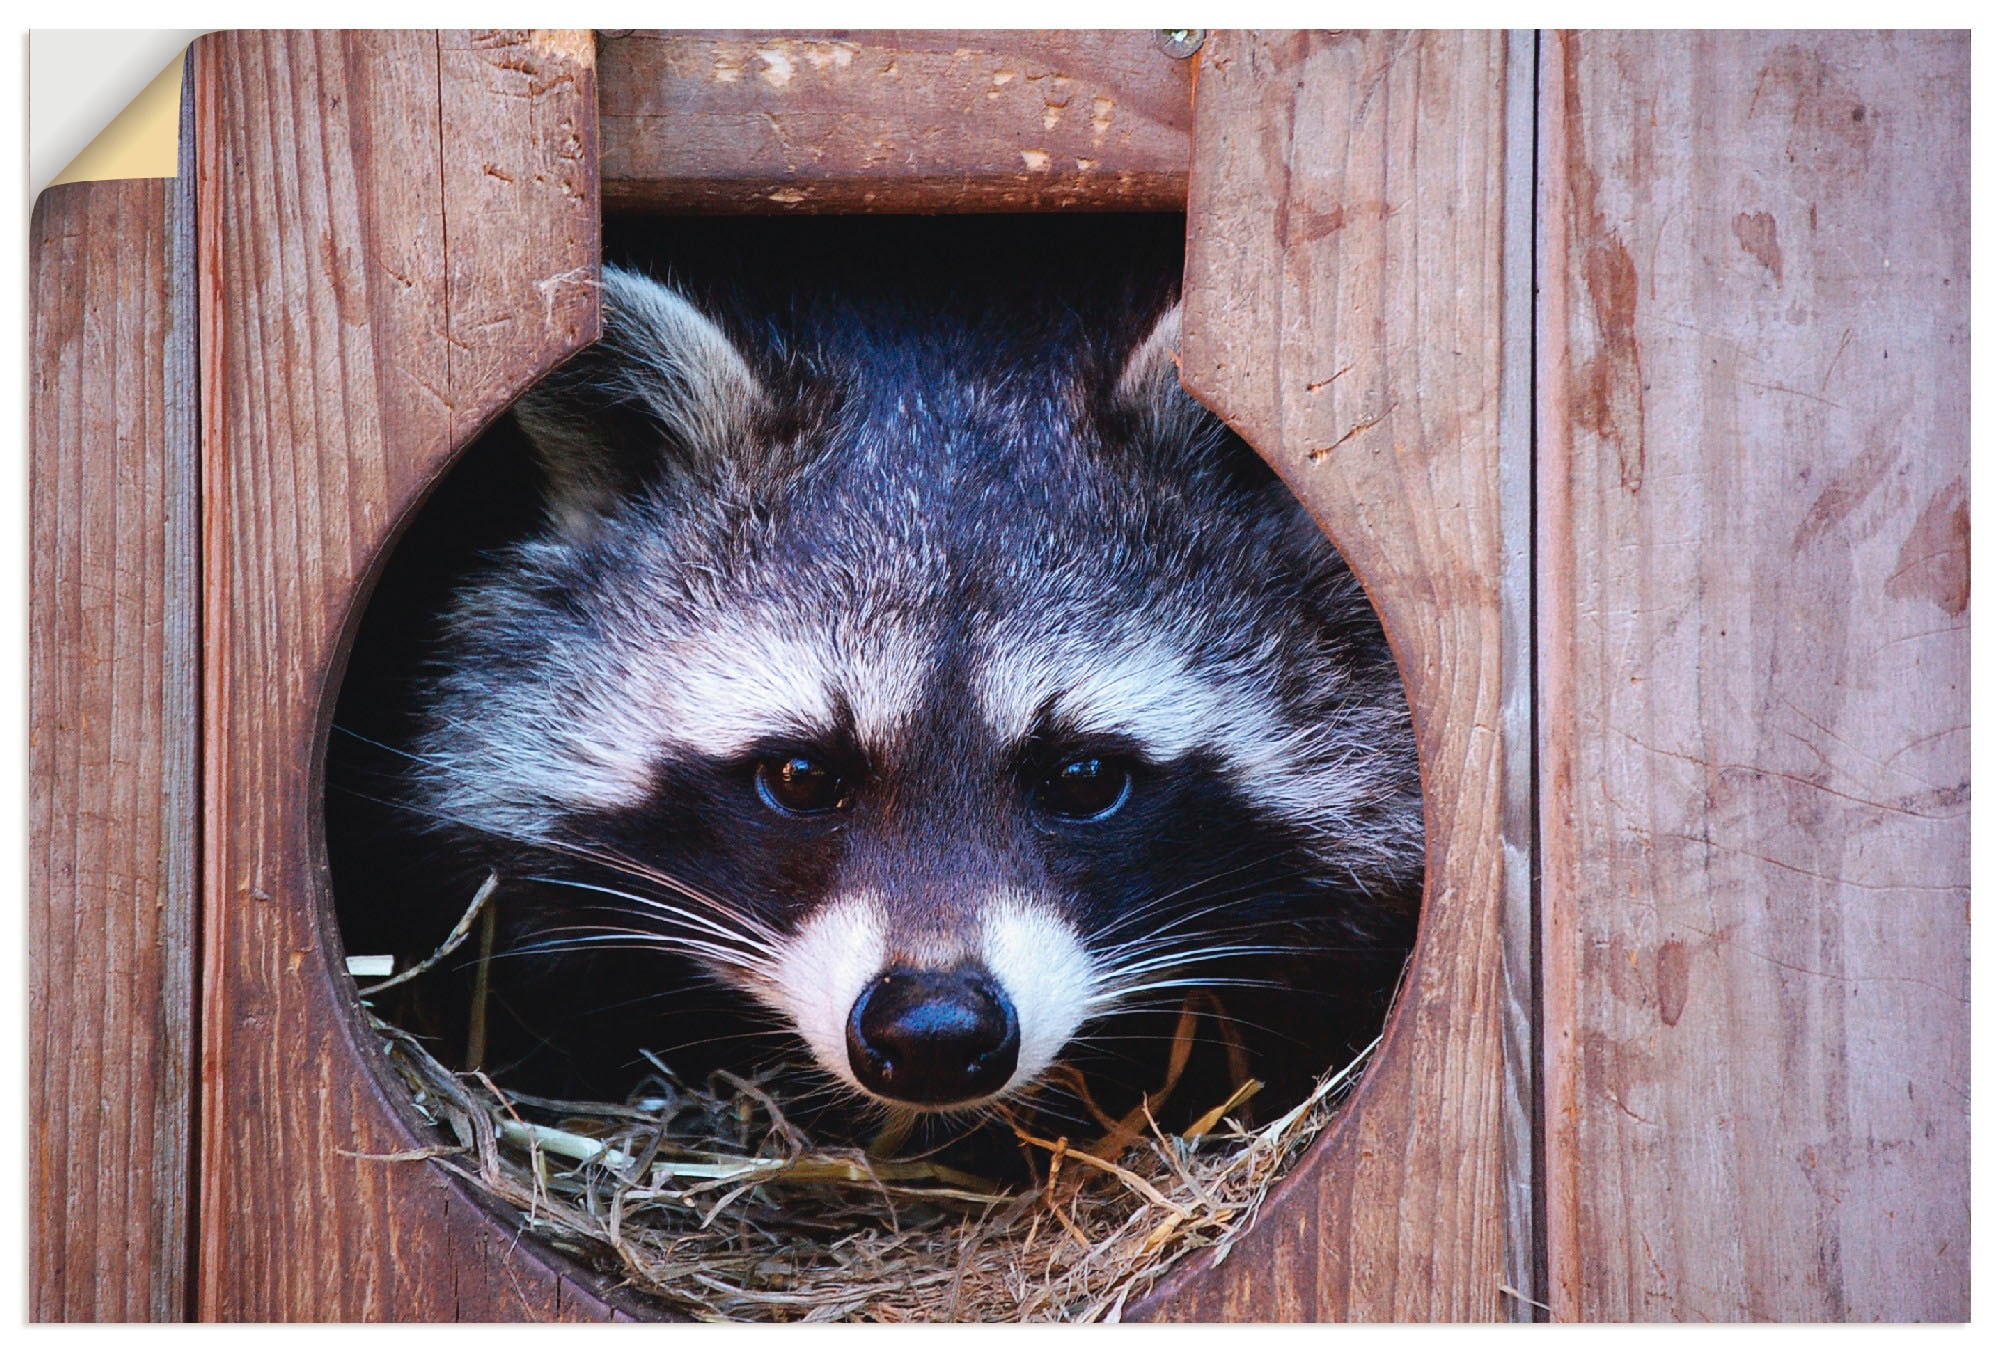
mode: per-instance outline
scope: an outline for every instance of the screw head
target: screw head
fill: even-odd
[[[1156,43],[1163,52],[1177,59],[1184,59],[1192,56],[1202,46],[1206,36],[1206,30],[1196,29],[1159,30],[1156,35]]]

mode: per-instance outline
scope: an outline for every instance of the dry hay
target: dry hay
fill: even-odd
[[[1147,1109],[1173,1087],[1193,1037],[1193,1005],[1182,1017],[1163,1088],[1089,1143],[1045,1139],[1015,1127],[1041,1182],[1014,1189],[929,1161],[872,1157],[860,1148],[815,1141],[788,1119],[767,1080],[720,1075],[706,1087],[682,1085],[662,1066],[623,1104],[552,1101],[502,1089],[480,1072],[456,1073],[437,1062],[414,1036],[371,1016],[393,1066],[441,1143],[391,1160],[434,1159],[518,1215],[522,1230],[690,1318],[731,1321],[1113,1321],[1175,1263],[1204,1249],[1221,1258],[1255,1216],[1267,1194],[1336,1112],[1366,1056],[1322,1079],[1306,1100],[1267,1125],[1247,1129],[1232,1116],[1259,1087],[1252,1081],[1178,1135],[1162,1131]]]

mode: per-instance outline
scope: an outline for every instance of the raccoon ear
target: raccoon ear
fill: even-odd
[[[1152,328],[1127,356],[1116,385],[1116,397],[1130,408],[1154,402],[1165,388],[1179,389],[1178,370],[1178,350],[1181,330],[1182,306],[1177,300],[1155,322]]]
[[[662,476],[695,478],[713,469],[745,441],[768,400],[743,353],[717,323],[670,286],[632,271],[607,266],[603,271],[603,338],[536,386],[515,405],[515,414],[548,479],[548,513],[558,528],[571,535],[589,531],[634,487]]]
[[[1192,448],[1210,422],[1209,415],[1180,385],[1179,356],[1182,307],[1177,300],[1157,321],[1126,358],[1113,391],[1114,403],[1135,421],[1141,440],[1157,449]]]
[[[1259,497],[1277,482],[1260,456],[1183,388],[1180,378],[1181,305],[1178,301],[1165,312],[1127,356],[1110,400],[1124,418],[1123,433],[1133,438],[1137,450],[1153,465],[1167,467],[1179,475],[1197,477],[1227,490]],[[1296,501],[1281,486],[1277,487],[1281,512],[1296,509]]]

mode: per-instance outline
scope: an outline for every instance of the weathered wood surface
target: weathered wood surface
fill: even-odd
[[[1534,247],[1537,35],[1530,29],[1508,33],[1505,57],[1501,357],[1498,388],[1500,576],[1501,829],[1502,875],[1500,1023],[1504,1077],[1501,1091],[1504,1279],[1511,1290],[1531,1298],[1509,1300],[1508,1317],[1523,1322],[1542,1317],[1533,1302],[1545,1282],[1545,1255],[1541,1240],[1538,1027],[1540,992],[1535,948],[1538,925],[1534,877],[1537,829],[1534,741],[1533,592]]]
[[[844,32],[817,34],[633,33],[604,39],[600,100],[605,198],[608,207],[678,212],[879,211],[1007,211],[1053,209],[1180,210],[1187,197],[1191,61],[1167,55],[1151,32],[986,32]]]
[[[406,1148],[418,1139],[364,1065],[377,1060],[339,971],[320,832],[319,764],[348,611],[372,562],[452,450],[558,359],[595,338],[597,258],[593,52],[588,34],[226,33],[196,44],[207,710],[199,1315],[219,1319],[468,1319],[604,1317],[605,1303],[469,1200],[439,1167],[354,1157]]]
[[[1197,76],[1183,380],[1275,464],[1336,541],[1377,604],[1409,685],[1426,786],[1428,897],[1415,962],[1381,1050],[1343,1118],[1267,1206],[1263,1218],[1218,1268],[1196,1259],[1143,1312],[1181,1319],[1496,1319],[1508,1316],[1503,1189],[1507,1166],[1502,1035],[1504,739],[1526,734],[1503,721],[1500,520],[1506,37],[1498,33],[1437,34],[1211,35]]]
[[[1543,41],[1539,574],[1551,1303],[1563,1319],[1965,1319],[1968,1315],[1968,46],[1963,34],[1570,35]]]
[[[186,1317],[193,1145],[195,946],[199,790],[197,501],[191,179],[61,185],[42,194],[30,225],[31,503],[29,970],[30,1317],[39,1320],[172,1320]]]

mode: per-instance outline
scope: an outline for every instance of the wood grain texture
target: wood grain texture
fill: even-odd
[[[1968,48],[1963,34],[1569,35],[1543,42],[1539,577],[1551,1304],[1570,1319],[1963,1319],[1968,1317]]]
[[[1197,78],[1182,379],[1271,461],[1333,537],[1376,603],[1408,684],[1424,773],[1429,886],[1416,957],[1381,1050],[1346,1111],[1219,1268],[1198,1261],[1176,1276],[1142,1312],[1180,1319],[1493,1319],[1506,1317],[1507,1155],[1503,1037],[1505,743],[1527,730],[1508,725],[1502,703],[1501,425],[1507,40],[1504,34],[1211,35]]]
[[[586,34],[225,33],[196,46],[207,707],[202,1175],[198,1313],[216,1319],[466,1319],[605,1317],[608,1306],[467,1198],[437,1166],[356,1158],[406,1148],[419,1139],[368,1070],[379,1053],[358,1024],[332,927],[321,829],[319,764],[346,632],[369,569],[452,451],[530,382],[597,333],[593,50]]]
[[[1187,193],[1190,62],[1166,55],[1150,32],[986,32],[843,32],[818,34],[638,33],[606,39],[603,46],[601,115],[605,198],[608,208],[669,212],[1126,210],[1180,210]]]
[[[29,1021],[30,1316],[37,1320],[172,1320],[186,1317],[193,1143],[195,945],[199,784],[194,301],[192,290],[192,204],[186,179],[77,183],[45,191],[30,222],[31,486]]]
[[[1510,1300],[1508,1316],[1523,1322],[1542,1317],[1532,1301],[1545,1283],[1538,1106],[1540,1001],[1535,884],[1537,813],[1534,749],[1533,556],[1533,484],[1534,246],[1537,35],[1531,30],[1515,30],[1506,35],[1501,360],[1498,390],[1502,775],[1500,827],[1503,863],[1500,982],[1502,1057],[1505,1078],[1502,1094],[1504,1277],[1508,1287],[1531,1300]]]

